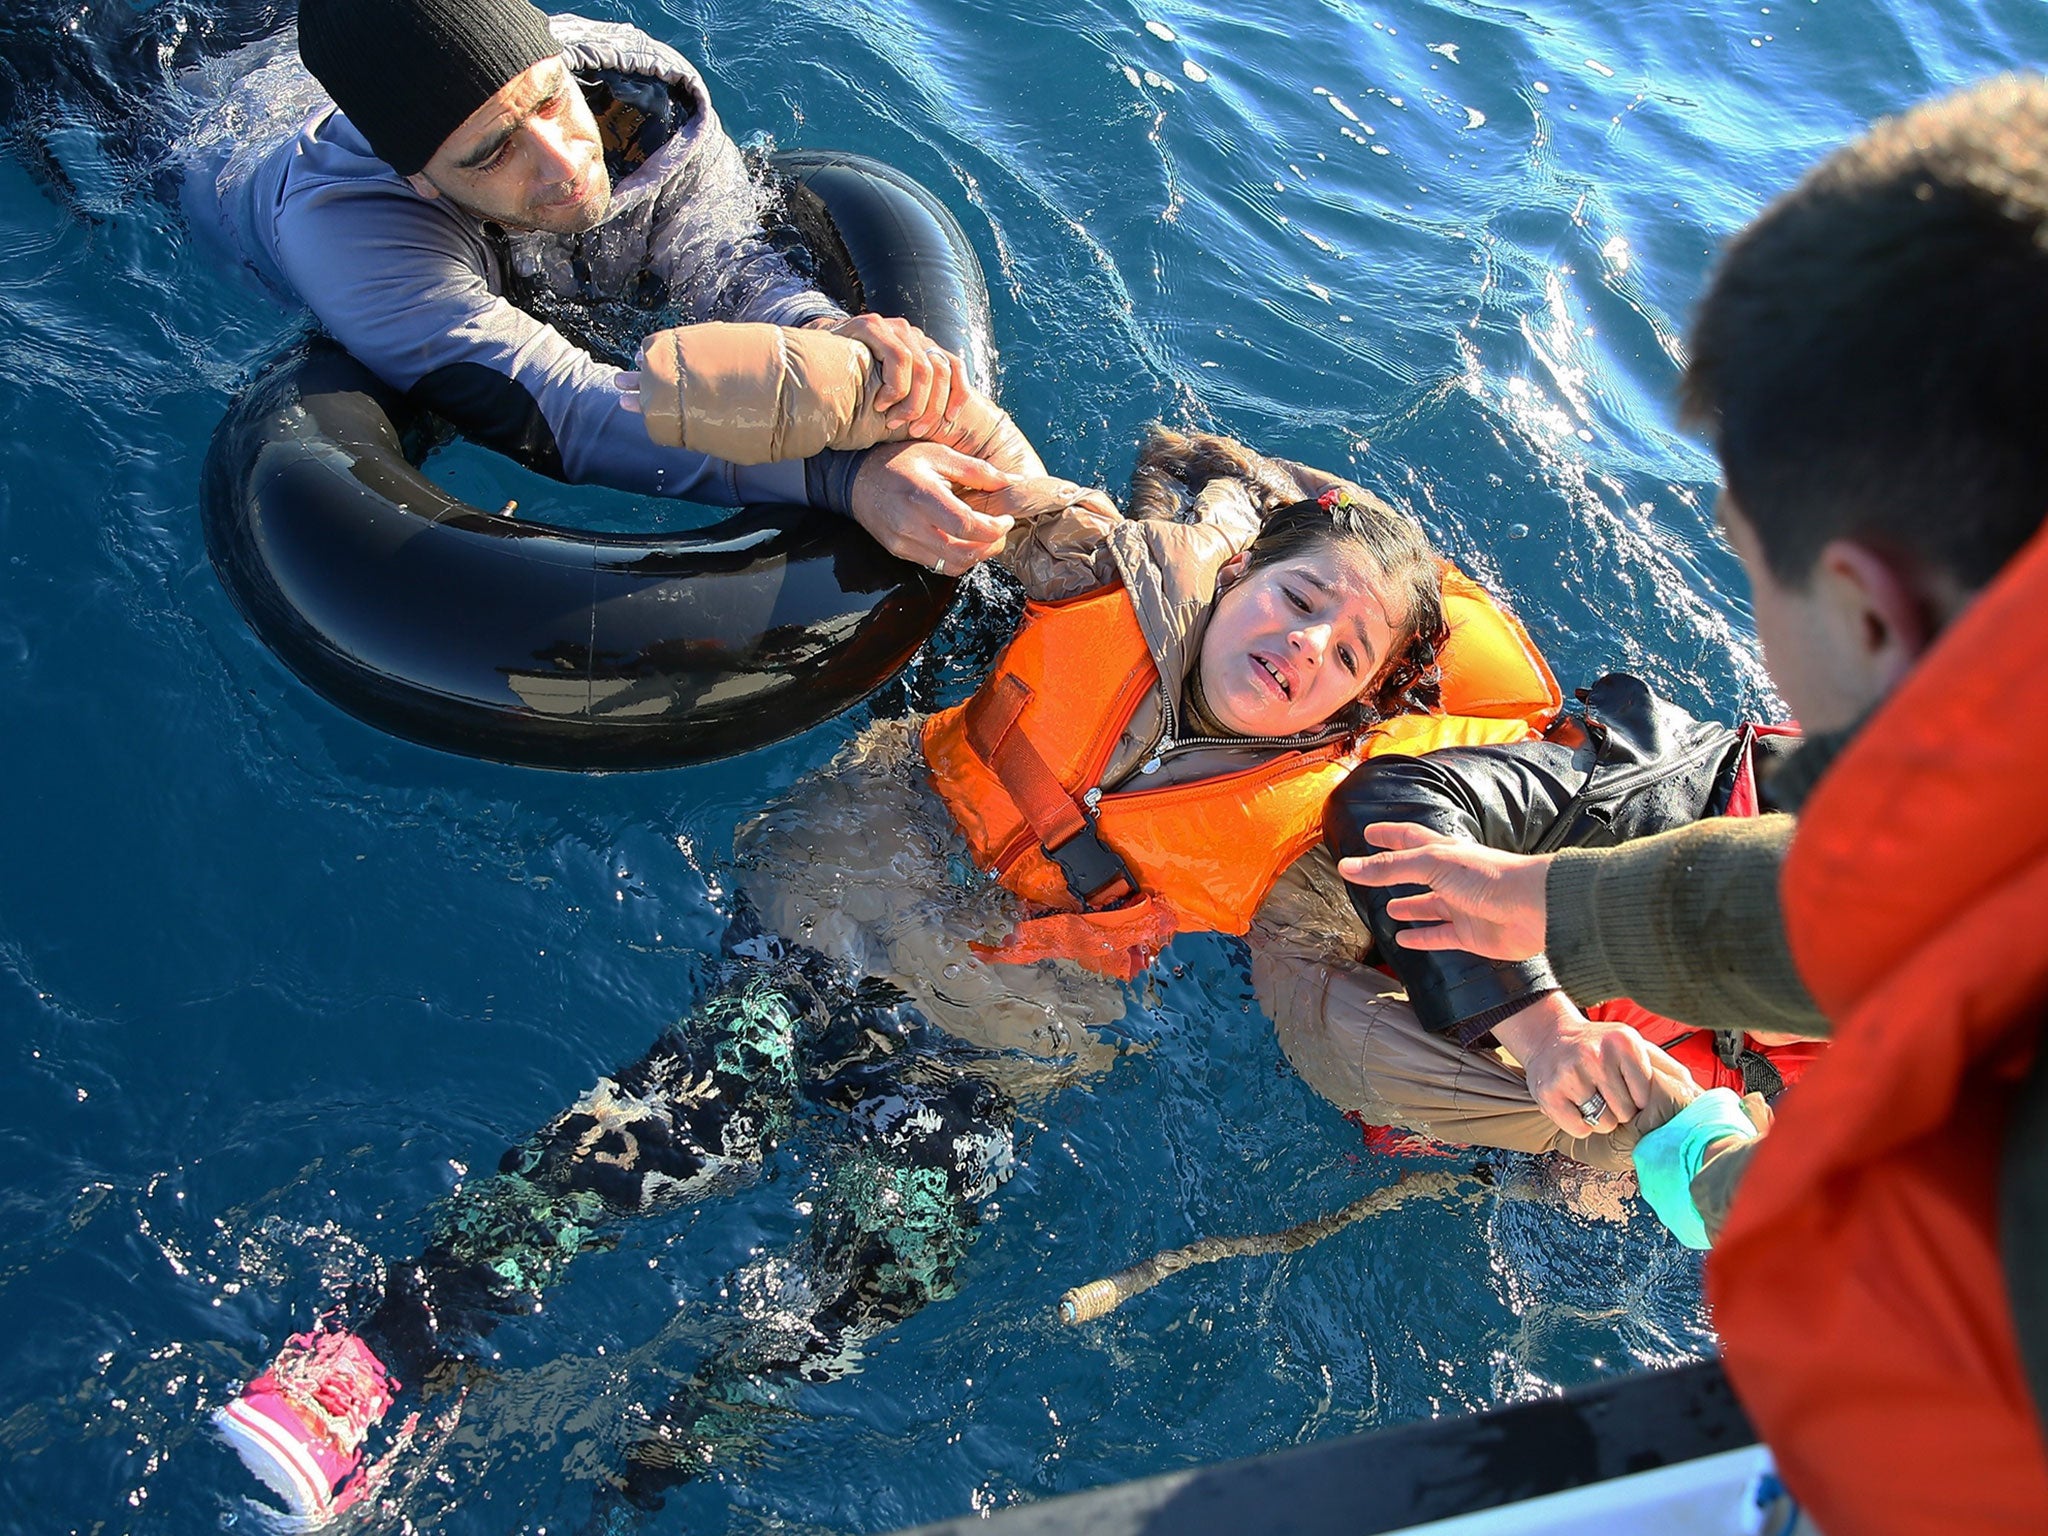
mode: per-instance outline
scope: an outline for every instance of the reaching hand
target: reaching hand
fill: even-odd
[[[1686,1069],[1627,1025],[1588,1019],[1561,994],[1553,992],[1495,1027],[1494,1036],[1522,1064],[1534,1102],[1572,1137],[1611,1132],[1654,1104],[1688,1102],[1699,1090]],[[1590,1117],[1580,1111],[1589,1105],[1600,1111]]]
[[[1628,1125],[1631,1136],[1638,1140],[1666,1124],[1689,1105],[1703,1091],[1686,1069],[1663,1052],[1652,1047],[1655,1052],[1653,1064],[1668,1063],[1673,1072],[1654,1071],[1648,1097]]]
[[[1724,1228],[1751,1159],[1772,1126],[1773,1113],[1763,1096],[1753,1092],[1734,1102],[1726,1089],[1703,1094],[1696,1090],[1680,1099],[1661,1099],[1614,1140],[1635,1139],[1630,1150],[1645,1201],[1672,1232],[1689,1247],[1701,1250],[1712,1246]],[[1671,1122],[1686,1117],[1682,1134]]]
[[[1460,950],[1504,961],[1524,961],[1541,954],[1545,944],[1546,910],[1545,885],[1550,857],[1511,854],[1411,823],[1377,822],[1364,828],[1367,843],[1390,852],[1342,858],[1337,867],[1345,880],[1367,886],[1424,885],[1428,891],[1391,900],[1385,909],[1390,918],[1421,925],[1400,931],[1395,942],[1413,950]]]
[[[936,444],[913,441],[870,449],[854,480],[852,503],[854,517],[891,553],[943,574],[959,575],[1002,548],[1014,519],[980,513],[961,499],[960,491],[993,492],[1011,485],[1013,477],[983,461]]]
[[[860,314],[819,327],[860,342],[875,358],[881,370],[881,384],[874,403],[892,429],[905,429],[911,438],[927,438],[950,426],[968,396],[969,384],[962,359],[935,344],[926,334],[905,319],[870,314]]]

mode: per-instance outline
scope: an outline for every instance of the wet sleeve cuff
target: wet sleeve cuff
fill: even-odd
[[[1458,1020],[1448,1029],[1441,1032],[1443,1037],[1462,1048],[1475,1050],[1492,1048],[1496,1043],[1491,1033],[1495,1027],[1538,1001],[1559,991],[1556,986],[1538,988],[1502,1001],[1478,1013]]]
[[[853,484],[865,452],[828,449],[805,460],[805,493],[808,504],[851,517],[853,512]]]
[[[1741,1101],[1731,1089],[1719,1088],[1704,1092],[1669,1122],[1644,1136],[1636,1146],[1633,1156],[1643,1197],[1673,1234],[1688,1247],[1703,1251],[1711,1245],[1707,1229],[1690,1188],[1711,1145],[1731,1136],[1748,1142],[1757,1136],[1756,1128],[1741,1108]]]

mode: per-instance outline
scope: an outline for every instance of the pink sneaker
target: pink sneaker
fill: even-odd
[[[392,1404],[398,1384],[365,1343],[350,1332],[318,1332],[292,1335],[270,1368],[245,1386],[233,1402],[215,1411],[214,1423],[252,1473],[283,1499],[292,1515],[323,1520],[348,1507],[362,1491],[362,1441]]]

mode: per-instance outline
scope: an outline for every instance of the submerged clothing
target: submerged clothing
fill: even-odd
[[[1634,1140],[1622,1131],[1588,1138],[1572,1138],[1536,1106],[1522,1073],[1498,1051],[1466,1049],[1421,1026],[1400,982],[1365,962],[1369,937],[1351,907],[1348,889],[1327,852],[1316,849],[1282,875],[1251,930],[1252,974],[1258,999],[1289,1062],[1310,1087],[1341,1111],[1371,1125],[1396,1125],[1448,1142],[1540,1153],[1557,1151],[1598,1169],[1629,1168]]]
[[[968,1042],[1007,1053],[1017,1092],[1040,1091],[1071,1071],[1099,1071],[1115,1054],[1088,1032],[1119,1020],[1127,1005],[1119,983],[1060,960],[1008,964],[987,958],[1032,913],[1028,904],[977,865],[966,837],[931,782],[919,720],[882,720],[873,724],[830,763],[737,832],[741,884],[770,929],[901,988],[925,1016]],[[1118,583],[1128,595],[1161,676],[1181,682],[1192,669],[1222,564],[1256,537],[1260,516],[1240,483],[1216,479],[1194,500],[1185,520],[1122,517],[1100,496],[1063,499],[1017,525],[1001,558],[1034,601],[1057,602]],[[1104,781],[1113,785],[1133,776],[1164,728],[1165,697],[1154,687],[1119,733],[1104,766]],[[1161,766],[1159,781],[1178,784],[1244,763],[1246,748],[1192,751]]]
[[[2048,674],[2048,535],[2039,535],[1970,605],[1846,747],[1808,799],[1784,871],[1782,895],[1789,946],[1818,1004],[1836,1024],[1835,1041],[1757,1147],[1706,1275],[1731,1379],[1791,1487],[1826,1530],[1893,1536],[2048,1531],[2048,1472],[2039,1395],[2022,1362],[2048,1360],[2048,1287],[2040,1231],[2048,1189],[2040,1141],[2041,1045],[2048,993],[2048,803],[2039,790],[2048,742],[2042,678]]]
[[[532,1312],[580,1251],[604,1245],[617,1220],[698,1203],[757,1175],[775,1145],[795,1137],[812,1172],[804,1191],[805,1232],[786,1251],[760,1254],[734,1275],[731,1288],[764,1304],[730,1323],[669,1401],[642,1420],[623,1467],[599,1486],[600,1511],[615,1498],[656,1508],[664,1490],[760,1447],[776,1420],[762,1411],[802,1383],[826,1381],[858,1368],[861,1343],[953,1291],[984,1201],[1008,1176],[1014,1163],[1013,1105],[981,1070],[982,1060],[941,1037],[889,988],[865,984],[736,923],[720,988],[640,1059],[596,1085],[537,1134],[506,1153],[497,1172],[465,1182],[432,1209],[429,1240],[417,1258],[388,1266],[383,1287],[359,1286],[349,1296],[350,1326],[403,1388],[432,1393],[461,1381],[450,1365],[474,1357],[501,1322]]]
[[[1000,943],[1022,914],[1021,902],[975,867],[953,821],[929,784],[913,719],[876,720],[822,769],[810,773],[736,832],[738,882],[765,927],[861,974],[877,977],[902,989],[918,1012],[958,1038],[1002,1054],[994,1065],[1006,1090],[1021,1098],[1041,1097],[1063,1081],[1106,1071],[1116,1052],[1091,1033],[1116,1023],[1127,1009],[1123,986],[1072,966],[1049,962],[1021,966],[991,963],[976,946]]]
[[[692,321],[741,318],[794,326],[842,312],[806,285],[761,238],[759,199],[738,150],[719,122],[702,78],[680,54],[633,28],[560,15],[550,23],[599,120],[614,174],[612,210],[600,226],[575,237],[506,230],[456,209],[446,198],[424,199],[382,161],[292,57],[280,56],[252,74],[188,139],[184,200],[195,229],[219,242],[285,302],[307,305],[327,330],[377,375],[479,441],[555,478],[722,504],[756,501],[812,502],[848,511],[854,462],[848,454],[748,468],[651,443],[638,417],[619,408],[611,365],[570,341],[546,317],[596,302],[646,310],[645,330]]]
[[[1398,1125],[1445,1141],[1562,1153],[1602,1168],[1626,1169],[1635,1137],[1628,1128],[1593,1138],[1571,1138],[1534,1103],[1519,1068],[1492,1044],[1490,1026],[1558,986],[1542,960],[1512,966],[1459,952],[1406,950],[1392,942],[1400,927],[1384,910],[1400,890],[1350,886],[1337,876],[1332,853],[1307,858],[1278,885],[1253,935],[1255,984],[1290,1059],[1310,1084],[1339,1107],[1371,1123]],[[1698,721],[1656,697],[1639,680],[1617,673],[1586,691],[1586,724],[1564,721],[1545,741],[1374,760],[1354,774],[1331,801],[1327,820],[1337,855],[1363,851],[1362,827],[1376,821],[1411,821],[1515,851],[1540,853],[1564,844],[1640,837],[1726,811],[1748,771],[1752,734]],[[1773,1053],[1737,1032],[1716,1042],[1711,1058],[1749,1087],[1777,1087]],[[1658,1019],[1654,1038],[1681,1045],[1685,1029]],[[1366,963],[1375,955],[1393,970],[1391,978]],[[1617,1014],[1621,1022],[1647,1023],[1639,1014]]]

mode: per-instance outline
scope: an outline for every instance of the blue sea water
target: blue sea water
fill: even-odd
[[[231,395],[297,326],[195,252],[84,105],[37,104],[37,151],[0,160],[0,1327],[0,1530],[192,1533],[251,1527],[250,1485],[202,1418],[375,1262],[418,1247],[421,1210],[647,1042],[703,992],[725,918],[734,823],[829,757],[863,712],[739,761],[643,776],[553,776],[450,757],[385,738],[314,698],[263,651],[214,581],[199,534],[196,485],[209,433]],[[1623,666],[1721,718],[1773,711],[1735,559],[1711,529],[1712,461],[1670,422],[1685,316],[1716,246],[1813,159],[1875,116],[2048,52],[2048,13],[2034,0],[1700,0],[1697,4],[1354,0],[1059,0],[1022,9],[975,0],[636,1],[590,8],[669,38],[701,64],[738,136],[881,155],[925,181],[962,217],[992,278],[1006,403],[1060,472],[1119,486],[1147,421],[1205,425],[1347,472],[1403,501],[1466,566],[1511,596],[1568,684]],[[1194,1270],[1080,1331],[1052,1319],[1061,1290],[1201,1234],[1272,1229],[1336,1206],[1401,1171],[1288,1073],[1234,944],[1184,940],[1133,993],[1126,1058],[1096,1083],[1029,1106],[1022,1163],[962,1268],[962,1292],[870,1344],[861,1372],[797,1396],[765,1444],[675,1494],[654,1530],[866,1532],[1533,1394],[1706,1351],[1697,1264],[1640,1214],[1619,1223],[1550,1192],[1398,1211],[1301,1254]],[[791,1154],[732,1200],[634,1224],[494,1343],[500,1357],[352,1529],[478,1533],[573,1528],[640,1405],[654,1405],[762,1294],[765,1263],[794,1241],[808,1170]],[[571,522],[580,498],[471,457],[461,472]],[[77,13],[103,34],[149,18],[120,6]],[[39,154],[60,164],[76,195],[51,196]]]

